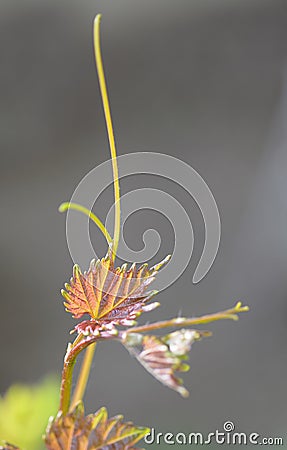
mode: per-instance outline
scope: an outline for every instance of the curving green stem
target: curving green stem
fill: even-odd
[[[68,210],[75,210],[81,212],[86,215],[96,224],[103,234],[106,239],[108,244],[112,243],[112,239],[109,233],[102,222],[94,213],[83,206],[79,204],[71,202],[64,202],[58,208],[59,212],[65,212]]]
[[[117,156],[111,115],[107,90],[100,46],[100,24],[101,16],[99,13],[94,20],[94,47],[96,64],[101,93],[104,112],[109,142],[112,161],[113,175],[114,189],[115,211],[114,231],[113,248],[113,259],[115,259],[119,241],[120,231],[120,190],[118,174]]]

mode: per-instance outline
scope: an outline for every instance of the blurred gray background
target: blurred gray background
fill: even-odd
[[[251,312],[241,316],[239,323],[223,322],[209,325],[215,336],[193,346],[191,357],[192,370],[184,378],[191,393],[189,399],[184,400],[155,381],[120,345],[110,343],[99,346],[88,387],[87,410],[92,411],[106,404],[111,415],[120,412],[136,423],[153,426],[159,432],[197,431],[208,432],[221,427],[225,420],[233,420],[237,431],[254,431],[266,436],[285,435],[287,418],[286,401],[287,276],[287,195],[287,3],[283,0],[116,0],[49,1],[39,0],[0,0],[1,101],[0,106],[1,149],[0,184],[1,229],[0,238],[1,270],[1,357],[0,390],[2,394],[14,381],[35,382],[49,372],[60,372],[64,353],[74,321],[64,310],[59,290],[71,275],[72,265],[65,239],[65,217],[57,212],[58,205],[69,198],[80,180],[91,169],[108,158],[109,152],[92,49],[92,23],[95,13],[102,12],[102,44],[119,155],[136,151],[155,151],[178,157],[196,169],[208,183],[217,201],[222,221],[222,240],[216,261],[208,275],[196,286],[191,281],[204,241],[202,218],[192,199],[182,189],[170,182],[150,176],[130,177],[122,182],[122,192],[144,186],[157,187],[176,197],[188,212],[195,230],[195,250],[189,267],[175,284],[158,296],[162,307],[140,321],[175,316],[181,310],[183,315],[202,314],[228,308],[240,299],[251,306]],[[154,227],[161,233],[162,245],[156,261],[172,250],[172,229],[164,217],[153,212],[142,211],[130,218],[125,230],[127,242],[134,249],[141,249],[144,229]],[[97,204],[97,214],[104,219],[112,200],[112,190],[107,190]],[[105,252],[104,242],[96,228],[90,228],[99,254]]]

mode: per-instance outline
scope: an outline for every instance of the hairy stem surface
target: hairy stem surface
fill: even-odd
[[[112,161],[114,190],[115,214],[113,244],[113,261],[115,259],[119,241],[120,231],[120,191],[118,173],[117,156],[113,128],[106,83],[101,53],[100,40],[100,25],[101,15],[97,15],[94,22],[94,47],[96,64],[103,106],[108,136]],[[72,409],[77,402],[83,398],[85,391],[95,350],[96,342],[87,348],[81,368],[74,394],[71,406]],[[72,361],[65,362],[63,370],[61,392],[61,403],[60,408],[64,413],[69,410],[70,402],[73,368],[78,354],[77,352]],[[112,239],[105,227],[98,217],[86,208],[80,205],[72,203],[65,203],[60,206],[60,211],[64,211],[68,209],[72,209],[77,210],[89,216],[97,225],[104,235],[108,243],[112,242]],[[81,352],[85,347],[79,346]]]

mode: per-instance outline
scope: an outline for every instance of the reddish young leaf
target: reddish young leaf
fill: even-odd
[[[151,310],[159,305],[158,303],[147,304],[158,291],[152,291],[146,292],[148,287],[154,279],[158,271],[169,259],[169,257],[155,266],[149,269],[146,263],[137,269],[134,263],[128,270],[126,263],[121,267],[115,268],[113,263],[111,247],[106,257],[98,261],[92,260],[89,271],[82,273],[78,265],[74,266],[73,276],[68,284],[64,285],[66,290],[62,290],[62,294],[66,300],[64,304],[68,312],[72,313],[74,318],[79,318],[88,313],[92,319],[84,322],[76,327],[77,331],[86,334],[96,332],[101,327],[117,325],[124,325],[128,326],[134,324],[134,319],[143,312]]]
[[[73,412],[63,416],[61,412],[55,418],[50,421],[46,432],[45,443],[48,450],[95,450],[99,449],[114,450],[135,450],[134,444],[143,438],[149,430],[148,428],[136,427],[130,422],[124,423],[121,415],[108,419],[106,408],[102,408],[96,413],[85,416],[83,404],[80,402],[76,407]]]
[[[145,336],[135,333],[127,333],[123,343],[128,349],[151,374],[163,384],[176,391],[184,397],[187,397],[189,394],[185,387],[182,386],[182,380],[175,375],[176,372],[184,372],[189,370],[189,365],[184,362],[188,359],[187,353],[190,351],[192,343],[204,336],[210,333],[193,330],[183,329],[161,337],[147,335]]]

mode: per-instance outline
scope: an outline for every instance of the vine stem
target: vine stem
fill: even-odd
[[[117,157],[115,141],[106,83],[102,59],[100,43],[100,25],[101,15],[96,15],[94,22],[94,48],[96,65],[100,88],[109,142],[112,164],[113,173],[114,195],[115,213],[112,257],[114,261],[115,259],[119,241],[120,231],[120,191],[118,173]],[[96,347],[96,343],[89,342],[82,364],[71,404],[72,409],[79,400],[83,399]],[[60,409],[65,413],[69,410],[71,393],[73,370],[78,352],[72,353],[72,357],[64,364],[62,379]],[[111,237],[103,224],[98,217],[81,205],[70,203],[65,203],[60,206],[60,212],[71,208],[87,214],[93,220],[103,233],[109,244],[112,240]],[[82,350],[87,346],[78,345],[76,348]]]
[[[62,375],[62,379],[60,401],[60,409],[65,415],[68,411],[70,406],[70,395],[71,391],[73,370],[77,357],[82,350],[86,349],[92,353],[90,349],[96,345],[96,341],[103,340],[118,340],[124,344],[128,334],[133,333],[142,333],[171,327],[199,325],[225,319],[238,320],[238,313],[249,311],[249,306],[242,306],[242,302],[238,302],[233,308],[216,313],[213,313],[199,317],[187,318],[176,318],[136,327],[129,328],[128,330],[120,331],[114,335],[110,334],[110,332],[95,336],[89,339],[85,339],[83,335],[78,335],[73,344],[69,344],[64,363]],[[91,360],[88,355],[85,355],[84,362],[86,359],[84,374],[85,372],[88,376]],[[84,388],[77,400],[78,401],[82,399]],[[75,405],[75,399],[73,399],[72,407]]]
[[[125,331],[125,335],[132,333],[136,333],[147,332],[161,329],[170,327],[183,326],[190,326],[204,324],[220,320],[229,319],[234,320],[238,320],[237,313],[249,311],[249,306],[242,306],[241,302],[238,302],[235,307],[224,311],[212,314],[205,315],[200,317],[186,318],[180,317],[158,322],[136,327],[133,327]]]
[[[94,336],[87,339],[81,334],[77,336],[73,344],[70,343],[67,350],[64,361],[64,364],[62,372],[62,378],[60,392],[60,403],[59,410],[62,411],[63,415],[67,414],[70,408],[70,403],[72,382],[73,370],[78,356],[83,350],[95,347],[97,341],[104,340],[113,340],[118,339],[117,336],[112,335],[103,333],[102,336]],[[77,400],[80,401],[81,397]]]
[[[65,362],[63,367],[62,374],[60,393],[60,400],[59,411],[63,411],[63,414],[67,414],[68,410],[69,410],[71,393],[72,385],[72,379],[73,371],[76,360],[76,358],[67,363]]]
[[[77,403],[83,398],[86,388],[93,359],[96,348],[96,342],[91,344],[90,344],[88,348],[86,349],[79,376],[78,378],[76,387],[74,391],[73,396],[71,403],[70,410],[73,410]]]
[[[113,261],[115,258],[119,242],[120,230],[120,191],[118,173],[117,157],[115,141],[112,121],[110,109],[107,89],[102,59],[100,43],[100,26],[101,16],[99,13],[94,20],[94,47],[96,64],[100,88],[106,124],[109,142],[112,161],[114,190],[115,210],[113,253]]]
[[[64,415],[68,413],[70,405],[71,392],[72,384],[73,370],[79,353],[89,346],[92,346],[98,338],[98,337],[93,338],[89,340],[85,340],[82,335],[78,335],[73,344],[69,344],[65,357],[64,362],[62,373],[62,378],[60,392],[60,404],[59,409]]]
[[[85,207],[79,204],[71,202],[63,202],[59,207],[59,212],[64,212],[71,209],[74,210],[78,211],[84,214],[90,218],[98,227],[103,234],[106,239],[107,243],[109,244],[113,241],[109,233],[106,228],[102,222],[93,212],[89,210]]]

